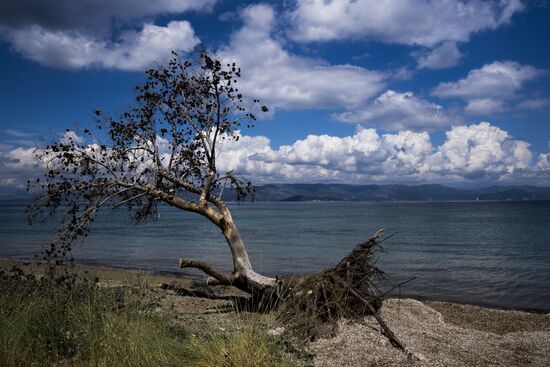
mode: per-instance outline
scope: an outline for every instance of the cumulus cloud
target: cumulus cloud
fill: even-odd
[[[229,44],[217,52],[224,60],[236,62],[243,69],[239,89],[249,96],[259,98],[273,108],[330,108],[355,106],[369,99],[384,87],[386,77],[383,73],[371,71],[364,68],[350,65],[331,65],[324,61],[295,55],[284,49],[282,44],[271,35],[276,22],[274,9],[267,5],[254,5],[246,8],[242,14],[244,26],[232,35]]]
[[[357,131],[351,136],[310,135],[291,144],[273,148],[268,137],[241,135],[237,142],[230,139],[220,141],[217,166],[220,171],[231,170],[252,180],[257,184],[279,182],[332,182],[362,184],[369,183],[418,183],[427,182],[458,183],[463,182],[478,183],[519,182],[527,180],[533,184],[550,182],[550,153],[540,154],[535,162],[528,143],[512,136],[507,132],[487,122],[465,126],[453,126],[446,133],[446,140],[440,145],[435,147],[428,132],[401,131],[396,133],[381,134],[375,129],[358,127]],[[27,179],[39,176],[39,170],[34,159],[35,148],[10,148],[0,149],[0,183],[23,186]],[[69,139],[81,141],[79,137],[70,132],[63,135],[60,139]]]
[[[537,162],[537,166],[538,170],[548,173],[550,176],[550,153],[542,153],[544,154],[540,154]]]
[[[158,26],[151,24],[145,24],[143,29],[138,32],[131,30],[122,33],[116,42],[97,40],[83,35],[49,31],[37,26],[27,29],[12,31],[8,37],[14,49],[25,57],[47,66],[78,69],[76,68],[92,67],[115,68],[122,70],[142,70],[150,66],[156,61],[162,62],[169,57],[171,50],[192,51],[200,41],[195,35],[190,23],[186,21],[173,21],[164,26]]]
[[[19,188],[20,189],[25,187],[27,180],[36,177],[40,173],[40,168],[36,164],[34,160],[34,154],[35,148],[29,147],[20,147],[14,148],[11,146],[6,146],[4,147],[0,147],[0,185],[5,185]]]
[[[38,2],[25,0],[21,1],[8,0],[0,3],[0,37],[9,42],[14,50],[23,56],[47,66],[71,69],[93,67],[126,70],[143,70],[156,61],[163,62],[172,50],[188,52],[193,50],[199,42],[190,23],[186,21],[173,21],[161,26],[152,24],[153,17],[168,14],[177,14],[191,10],[203,10],[211,8],[216,0],[161,0],[157,1],[101,0],[55,1],[47,0]]]
[[[289,14],[293,26],[291,37],[300,41],[326,41],[350,38],[367,38],[392,43],[432,47],[444,41],[464,42],[469,40],[470,36],[477,32],[495,29],[509,22],[512,16],[523,9],[523,4],[518,0],[483,1],[479,0],[462,1],[456,0],[421,0],[387,1],[382,3],[377,0],[297,0],[295,8]]]
[[[502,61],[484,65],[479,69],[475,69],[469,72],[466,78],[453,82],[440,83],[432,92],[433,95],[444,98],[449,97],[456,97],[466,99],[480,99],[484,98],[505,99],[514,97],[519,90],[523,87],[525,83],[541,75],[542,71],[527,65],[522,65],[513,61]]]
[[[486,122],[477,124],[451,127],[446,133],[446,140],[439,146],[434,146],[427,132],[402,131],[394,134],[380,134],[374,129],[359,128],[354,135],[343,137],[324,135],[311,135],[292,144],[273,149],[266,137],[244,137],[229,149],[220,154],[220,165],[249,177],[260,183],[271,182],[340,182],[345,183],[394,182],[492,182],[511,182],[524,179],[547,181],[550,177],[550,154],[541,154],[535,164],[527,142],[512,137],[505,131]]]
[[[262,182],[361,182],[361,180],[378,181],[386,179],[391,175],[398,175],[401,182],[415,176],[423,156],[431,152],[432,148],[428,133],[401,132],[397,134],[380,136],[374,129],[359,128],[354,136],[340,137],[325,135],[309,135],[306,139],[297,141],[291,145],[285,145],[276,150],[272,149],[269,140],[264,137],[250,137],[240,140],[230,151],[226,151],[219,155],[222,167],[232,169],[244,175],[252,177]]]
[[[416,58],[419,69],[442,69],[452,67],[458,64],[458,63],[463,56],[457,47],[455,42],[448,41],[429,51],[414,52],[412,56]]]
[[[522,65],[513,61],[501,61],[485,65],[478,69],[471,70],[466,77],[455,82],[441,82],[430,94],[442,98],[459,98],[466,102],[464,112],[468,115],[488,115],[505,111],[510,104],[519,97],[520,93],[528,82],[544,74],[544,71],[528,65]],[[526,100],[517,107],[527,108],[544,105],[543,100]]]
[[[516,171],[526,170],[530,166],[532,154],[529,150],[529,144],[523,140],[514,139],[505,131],[486,122],[475,125],[454,127],[446,133],[446,140],[428,160],[432,172],[436,173],[441,176],[460,179],[478,179],[501,180],[513,175]]]
[[[400,93],[392,90],[388,90],[377,98],[369,105],[365,108],[352,112],[347,112],[335,115],[333,116],[338,120],[353,123],[359,123],[370,126],[376,126],[385,130],[431,130],[440,129],[448,125],[452,122],[450,117],[446,115],[441,106],[418,97],[411,92]]]
[[[84,139],[73,131],[70,130],[66,130],[62,135],[60,141],[61,143],[66,144],[80,144],[84,143]]]

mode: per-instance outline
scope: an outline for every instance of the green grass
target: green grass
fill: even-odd
[[[151,293],[151,288],[144,282],[113,288],[99,286],[93,282],[76,277],[43,277],[39,279],[27,274],[10,274],[0,271],[0,366],[56,366],[60,365],[81,366],[233,366],[290,366],[298,364],[298,358],[286,353],[281,338],[268,336],[264,326],[254,323],[244,323],[228,331],[209,321],[182,325],[174,322],[174,315],[158,307],[157,296]]]
[[[304,365],[308,355],[301,354],[303,351],[296,348],[297,342],[278,336],[270,336],[266,331],[279,325],[276,320],[276,314],[262,314],[243,312],[237,312],[220,322],[207,321],[201,324],[198,323],[192,326],[191,333],[188,344],[189,359],[190,365],[200,367],[248,367],[297,366]]]
[[[194,366],[201,367],[259,367],[282,366],[292,366],[297,364],[293,357],[284,355],[281,350],[281,346],[266,335],[265,331],[261,332],[247,327],[246,329],[234,331],[226,334],[217,332],[210,333],[203,337],[195,337],[189,342],[190,360]]]
[[[185,333],[170,325],[166,315],[146,305],[149,299],[148,288],[140,285],[127,289],[115,288],[111,289],[101,288],[92,282],[76,278],[54,279],[47,277],[37,279],[31,276],[11,277],[4,275],[0,281],[0,364],[8,366],[56,365],[63,362],[78,366],[128,366],[177,365],[186,357]]]

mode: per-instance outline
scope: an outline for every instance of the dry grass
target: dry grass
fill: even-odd
[[[113,286],[103,281],[99,287],[94,281],[81,276],[39,277],[26,273],[1,272],[0,277],[0,366],[55,366],[60,365],[83,366],[287,366],[298,365],[298,357],[285,352],[285,345],[281,338],[268,336],[266,322],[245,320],[237,314],[229,323],[230,327],[221,327],[215,317],[210,319],[204,318],[195,321],[188,319],[184,323],[178,322],[174,311],[163,306],[162,293],[153,291],[146,278],[132,275],[131,280],[117,279],[125,286]]]

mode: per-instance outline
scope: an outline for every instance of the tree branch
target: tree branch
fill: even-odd
[[[199,188],[186,181],[182,180],[178,178],[174,177],[165,171],[159,171],[158,174],[163,177],[175,184],[180,186],[190,192],[200,195],[204,192]],[[215,205],[220,209],[224,205],[222,201],[218,198],[209,194],[205,194],[205,198],[209,201]]]
[[[143,193],[136,195],[116,204],[112,207],[114,209],[119,207],[130,202],[139,198],[147,195],[147,193]]]
[[[209,265],[203,262],[199,261],[191,260],[183,258],[180,258],[179,261],[180,268],[195,268],[200,270],[212,277],[224,285],[232,285],[234,280],[230,277],[215,270]]]

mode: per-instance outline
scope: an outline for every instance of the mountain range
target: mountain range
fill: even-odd
[[[473,201],[477,200],[484,201],[517,201],[540,200],[550,200],[550,187],[541,187],[524,185],[518,186],[493,186],[475,189],[455,188],[437,184],[413,185],[358,185],[336,184],[265,184],[267,185],[256,186],[254,200],[265,202],[278,202],[285,201],[289,202],[312,201]],[[24,190],[11,187],[0,187],[0,200],[12,200],[29,199],[30,195]],[[224,192],[223,199],[227,201],[234,201],[235,193],[228,190]]]
[[[413,186],[405,185],[357,185],[335,184],[268,184],[256,187],[255,201],[471,201],[475,200],[494,201],[550,200],[550,187],[522,186],[494,186],[476,189],[455,188],[437,184],[417,185]]]

